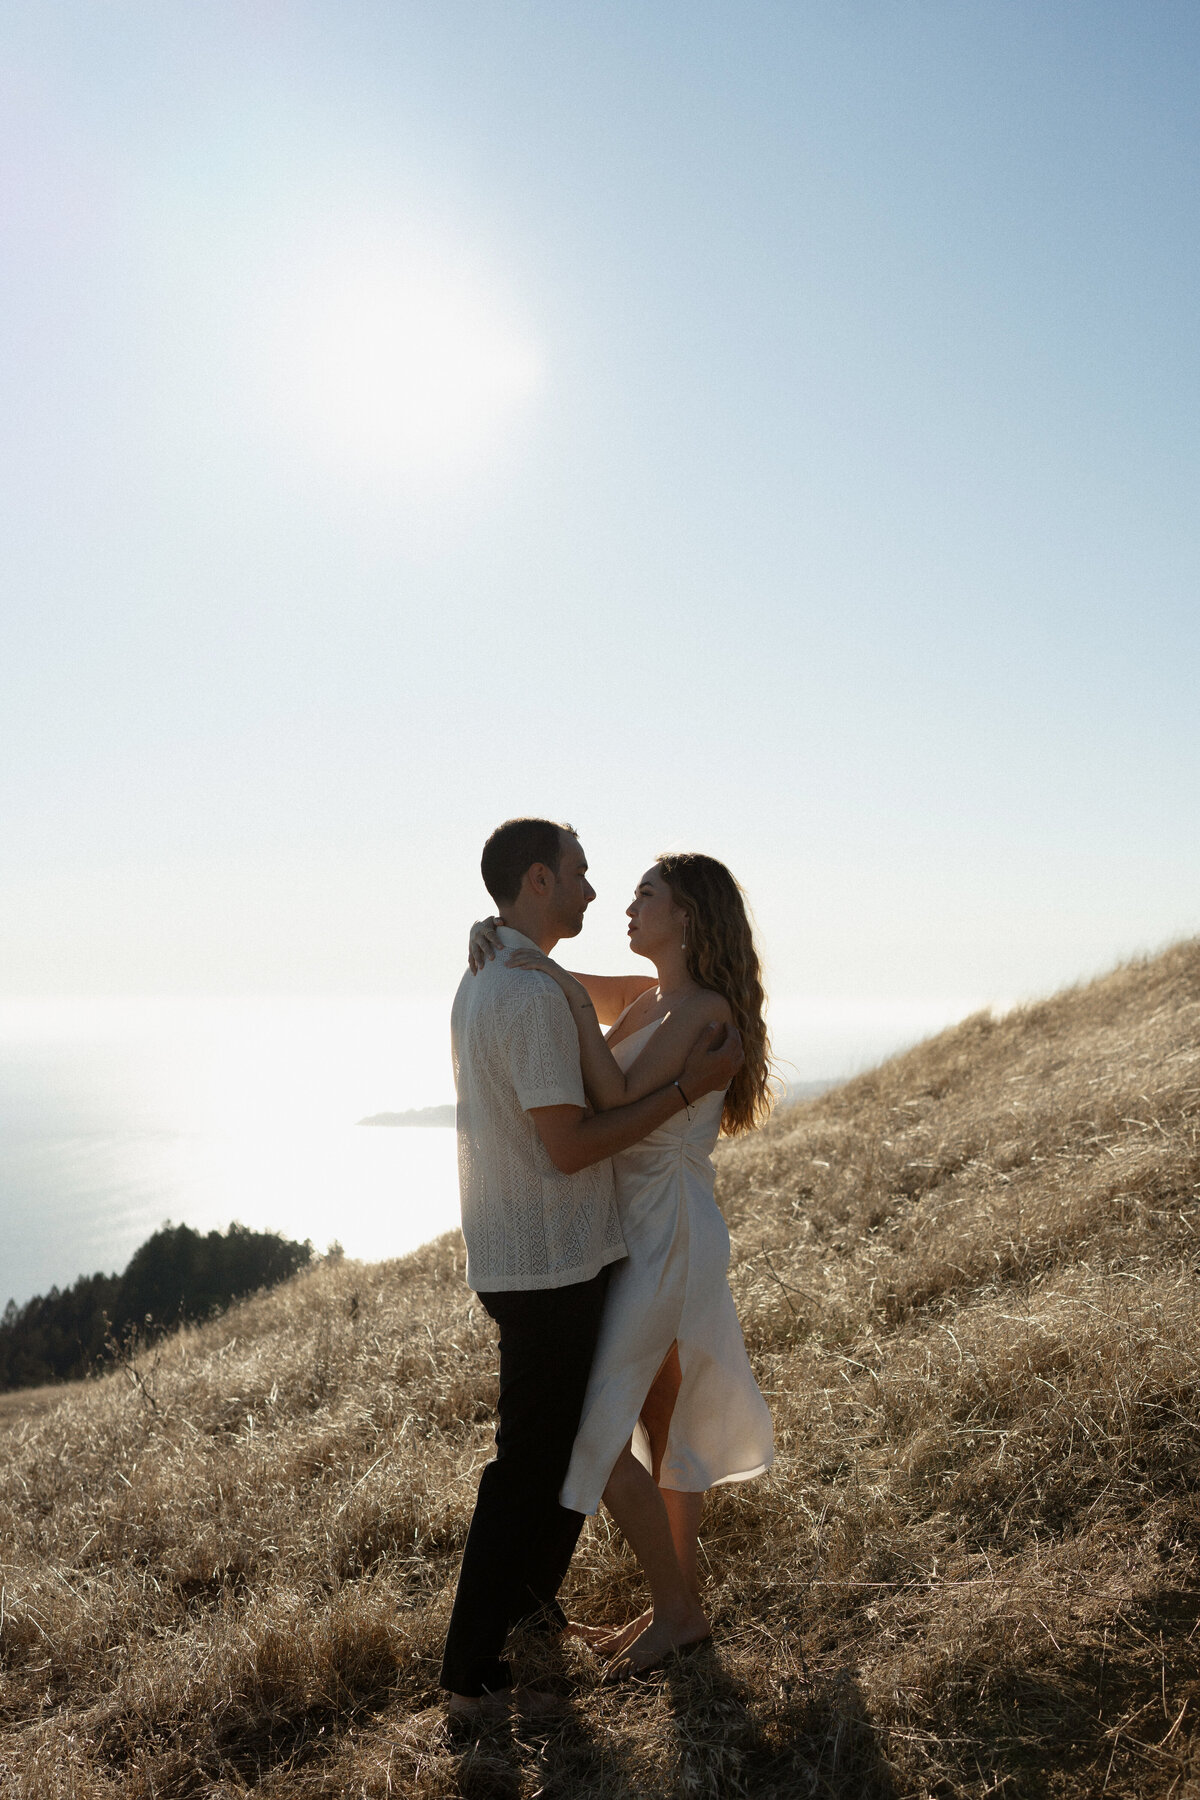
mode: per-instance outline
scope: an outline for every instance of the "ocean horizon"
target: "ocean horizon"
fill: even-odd
[[[338,1241],[348,1255],[371,1261],[404,1254],[459,1223],[454,1128],[430,1111],[454,1102],[448,1040],[449,997],[0,999],[0,1304],[69,1286],[82,1274],[120,1271],[138,1246],[167,1220],[207,1232],[232,1222],[312,1242],[319,1252]],[[774,1002],[770,1023],[783,1078],[796,1095],[847,1077],[973,1010],[977,1003],[957,1000],[799,999]]]

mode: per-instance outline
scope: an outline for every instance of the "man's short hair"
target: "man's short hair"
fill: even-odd
[[[517,818],[506,821],[491,834],[484,847],[481,860],[481,872],[484,886],[499,908],[517,900],[525,873],[535,863],[542,863],[558,874],[563,846],[563,835],[574,836],[574,827],[538,818]]]

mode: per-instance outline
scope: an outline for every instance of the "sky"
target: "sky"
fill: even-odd
[[[1200,929],[1198,708],[1200,11],[1170,2],[587,0],[209,0],[200,8],[131,0],[3,0],[0,50],[0,995],[436,994],[454,986],[470,920],[486,909],[477,854],[494,823],[523,811],[569,820],[581,833],[598,893],[574,965],[625,968],[624,909],[638,874],[665,847],[723,857],[751,897],[773,993],[886,1003],[1004,1003],[1052,989]]]

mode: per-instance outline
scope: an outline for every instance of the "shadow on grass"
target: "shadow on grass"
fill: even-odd
[[[745,1690],[726,1670],[711,1645],[670,1664],[663,1673],[623,1688],[624,1705],[644,1715],[632,1734],[615,1731],[611,1702],[592,1707],[586,1688],[569,1700],[567,1714],[542,1732],[522,1724],[491,1727],[457,1752],[454,1791],[459,1800],[517,1800],[526,1792],[550,1800],[733,1800],[896,1800],[897,1790],[857,1684],[847,1675],[803,1685],[770,1708],[751,1707]],[[570,1675],[559,1648],[547,1644],[537,1658],[537,1685],[551,1689],[570,1684]]]
[[[761,1718],[754,1716],[741,1685],[725,1671],[712,1645],[706,1645],[699,1653],[669,1665],[666,1684],[676,1743],[675,1796],[692,1800],[792,1800],[801,1795],[817,1800],[895,1800],[897,1790],[857,1683],[846,1673],[804,1685]]]
[[[999,1663],[987,1671],[968,1669],[965,1690],[943,1723],[945,1775],[961,1793],[971,1773],[993,1790],[1017,1800],[1040,1800],[1049,1791],[1066,1796],[1131,1793],[1189,1795],[1199,1792],[1200,1743],[1191,1720],[1200,1692],[1200,1591],[1165,1583],[1116,1608],[1103,1623],[1093,1621],[1091,1645],[1068,1644],[1049,1667],[1032,1668],[1025,1662]]]
[[[463,1743],[455,1753],[456,1767],[451,1790],[458,1800],[520,1800],[521,1794],[536,1794],[544,1800],[645,1800],[652,1791],[638,1777],[637,1767],[627,1748],[615,1740],[608,1724],[598,1721],[586,1678],[581,1684],[579,1652],[567,1650],[559,1636],[525,1633],[511,1649],[526,1685],[561,1696],[564,1710],[543,1724],[515,1719],[489,1725],[473,1740]]]

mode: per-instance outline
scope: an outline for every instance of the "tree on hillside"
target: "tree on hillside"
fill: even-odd
[[[68,1289],[35,1297],[19,1308],[11,1299],[0,1319],[0,1391],[79,1377],[102,1365],[114,1345],[127,1341],[131,1333],[151,1338],[184,1322],[210,1317],[244,1295],[285,1280],[309,1261],[313,1247],[271,1232],[255,1232],[235,1221],[224,1233],[214,1230],[206,1234],[168,1222],[135,1252],[123,1274],[82,1276]]]
[[[161,1327],[186,1318],[202,1317],[259,1288],[271,1286],[295,1273],[311,1257],[311,1245],[287,1240],[277,1234],[255,1232],[235,1221],[224,1234],[213,1230],[203,1236],[190,1227],[166,1225],[135,1252],[120,1281],[119,1307],[124,1322],[143,1323],[148,1317]]]

